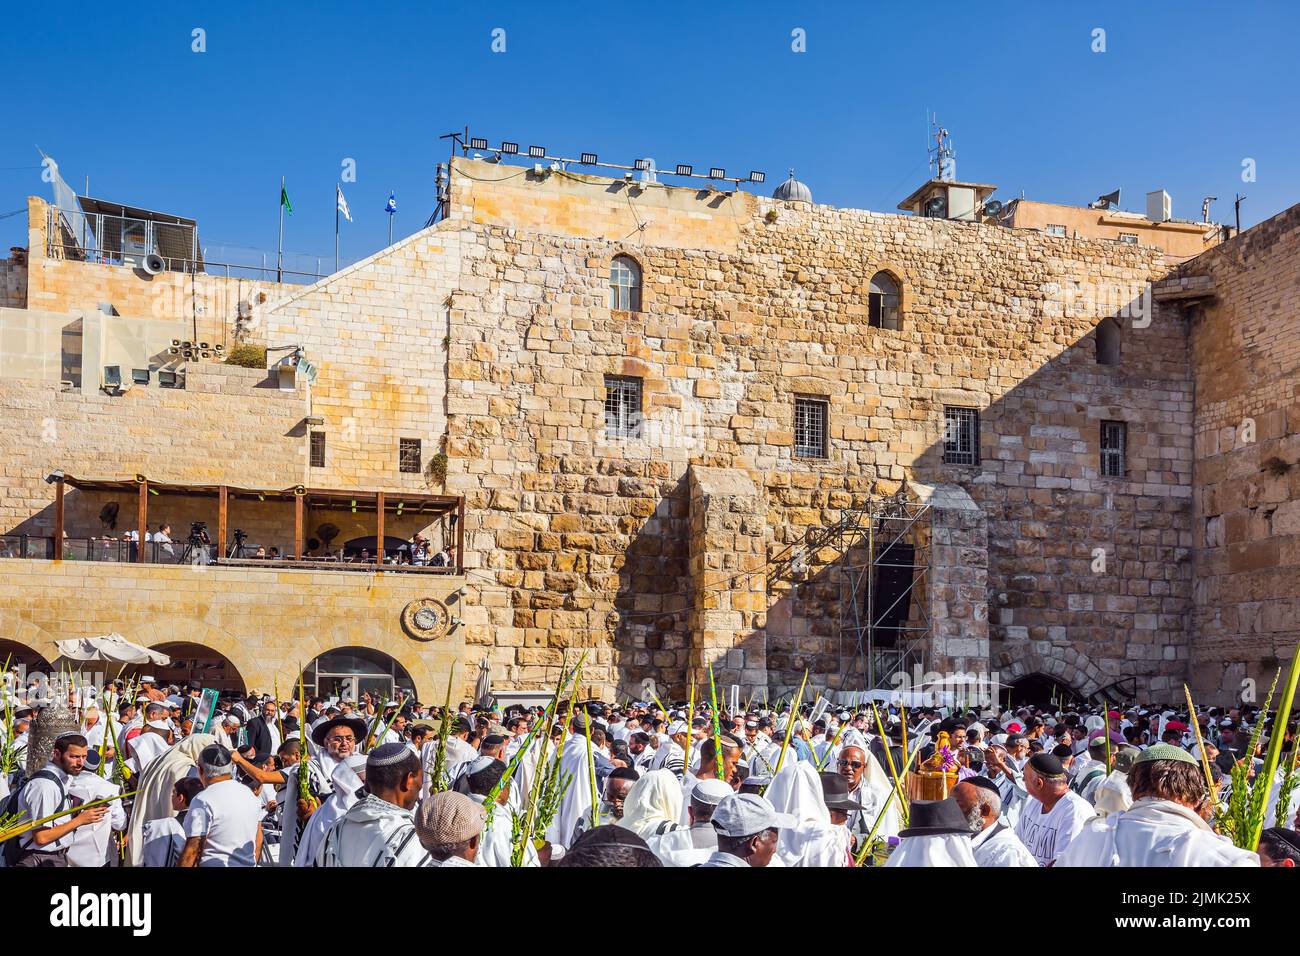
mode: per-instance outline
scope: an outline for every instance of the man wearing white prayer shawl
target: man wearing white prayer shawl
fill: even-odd
[[[1147,748],[1135,762],[1128,778],[1134,800],[1130,810],[1090,822],[1057,860],[1057,866],[1190,867],[1247,867],[1260,865],[1257,854],[1235,847],[1229,839],[1214,833],[1198,812],[1209,802],[1201,766],[1185,751],[1173,745],[1157,744]]]
[[[318,721],[311,730],[311,741],[316,747],[308,759],[308,790],[316,802],[323,803],[333,792],[333,774],[339,764],[356,751],[366,733],[366,723],[361,718],[338,716],[330,719]],[[308,809],[297,792],[296,779],[291,784],[294,799],[286,800],[282,820],[282,833],[277,864],[281,866],[293,866],[297,857],[297,845],[300,831],[306,827],[305,814]]]
[[[729,785],[715,779],[698,782],[691,792],[688,802],[690,827],[679,827],[662,835],[646,838],[647,845],[666,867],[690,867],[703,864],[718,848],[717,833],[711,822],[713,813],[720,801],[734,792]]]
[[[901,802],[897,795],[891,796],[895,789],[890,779],[872,753],[855,744],[843,746],[833,768],[847,779],[849,786],[849,798],[860,805],[860,809],[851,811],[846,825],[850,833],[860,840],[868,835],[883,810],[884,816],[876,832],[877,839],[897,835],[902,825]]]
[[[1137,747],[1125,746],[1118,749],[1114,755],[1115,768],[1099,785],[1095,790],[1093,804],[1098,816],[1103,817],[1129,810],[1133,801],[1131,791],[1127,782],[1127,776],[1141,752]]]
[[[648,843],[651,838],[665,835],[678,829],[683,794],[676,776],[669,770],[649,771],[632,785],[623,803],[623,815],[614,823],[635,833]]]
[[[589,715],[579,710],[573,716],[570,722],[571,733],[565,741],[560,752],[560,773],[570,776],[571,782],[561,801],[560,809],[547,831],[546,838],[549,842],[567,847],[572,844],[580,820],[591,815],[593,798],[588,759],[588,743],[585,734]]]
[[[456,789],[484,808],[482,833],[477,848],[475,865],[510,868],[513,851],[513,819],[508,804],[512,783],[506,783],[499,791],[491,807],[487,808],[487,800],[493,789],[498,786],[508,767],[504,762],[490,757],[479,757],[465,765]],[[531,840],[524,846],[523,867],[539,867],[541,862],[537,851]]]
[[[427,855],[416,835],[413,810],[419,798],[423,773],[418,759],[401,743],[389,743],[375,748],[367,755],[366,770],[367,795],[352,807],[326,833],[316,856],[316,865],[324,867],[412,867],[424,865]]]
[[[970,829],[957,803],[951,797],[941,801],[911,801],[909,813],[909,827],[899,831],[900,842],[885,863],[885,867],[977,867],[972,849]]]
[[[449,779],[457,774],[462,764],[477,758],[478,752],[468,743],[467,738],[472,729],[469,720],[463,715],[454,715],[449,718],[455,722],[446,740],[444,759],[444,769]],[[430,737],[422,747],[421,760],[424,772],[424,780],[421,798],[428,796],[432,782],[431,776],[436,760],[438,741],[436,733]]]
[[[793,823],[781,829],[776,853],[785,865],[795,867],[842,867],[848,865],[848,850],[852,837],[846,827],[833,825],[823,799],[822,783],[812,763],[804,761],[787,761],[773,779],[764,795],[777,812],[790,818]]]
[[[364,754],[353,753],[336,764],[331,780],[332,792],[308,819],[296,846],[292,865],[299,867],[309,867],[313,865],[322,840],[328,830],[344,816],[360,799],[358,793],[364,785],[366,758]]]
[[[952,796],[965,816],[973,834],[971,846],[977,865],[984,867],[1037,867],[1038,863],[1007,823],[1000,818],[1001,796],[996,786],[985,777],[975,776],[966,779],[953,788]]]

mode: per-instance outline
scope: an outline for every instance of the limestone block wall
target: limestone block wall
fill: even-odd
[[[1190,351],[1196,379],[1194,536],[1196,553],[1193,688],[1208,704],[1236,701],[1248,679],[1255,682],[1261,700],[1278,666],[1284,670],[1300,634],[1300,438],[1300,309],[1300,207],[1293,207],[1183,266],[1183,274],[1213,278],[1215,298],[1190,311]]]
[[[1055,238],[1021,230],[754,199],[753,216],[741,220],[734,250],[717,245],[707,200],[690,189],[656,201],[654,232],[613,239],[583,218],[594,203],[617,203],[651,219],[642,200],[564,178],[562,187],[520,176],[509,190],[453,173],[453,216],[462,213],[460,284],[450,328],[448,375],[448,490],[468,495],[467,541],[487,611],[486,630],[504,660],[513,653],[520,683],[553,680],[563,647],[594,647],[592,676],[611,685],[638,667],[658,667],[661,682],[685,687],[690,633],[687,469],[693,464],[747,470],[766,496],[769,557],[879,493],[891,493],[904,478],[963,486],[988,517],[989,651],[1018,656],[1033,642],[1047,659],[1087,654],[1098,673],[1072,669],[1067,677],[1096,687],[1128,676],[1165,687],[1185,673],[1191,571],[1178,558],[1190,546],[1191,382],[1180,315],[1160,309],[1124,329],[1121,365],[1098,366],[1092,335],[1099,319],[1115,314],[1169,269],[1159,251],[1112,242]],[[808,665],[822,683],[841,669],[837,590],[827,573],[834,556],[817,553],[807,582],[768,596],[767,659],[772,686],[790,686]],[[605,377],[642,378],[644,422],[640,439],[605,437]],[[968,467],[942,463],[943,406],[978,407],[982,416],[981,462]],[[794,455],[794,399],[818,397],[829,405],[828,456],[814,460]],[[875,271],[888,270],[903,287],[903,329],[870,328],[867,288]],[[608,309],[608,267],[613,254],[632,256],[644,273],[641,313]],[[1101,420],[1120,419],[1129,426],[1128,475],[1112,480],[1098,475]],[[677,650],[673,667],[656,664],[641,642],[649,636]],[[1110,555],[1106,573],[1091,570],[1097,548]],[[542,223],[525,207],[531,200],[553,211]],[[702,223],[698,246],[686,229],[693,216]]]
[[[301,667],[328,650],[354,646],[369,647],[393,656],[411,675],[420,699],[442,701],[451,664],[457,663],[456,699],[471,697],[477,671],[463,663],[463,627],[434,642],[415,641],[400,626],[400,612],[410,601],[432,596],[457,609],[453,595],[463,583],[460,578],[380,572],[373,574],[260,569],[139,566],[70,561],[0,560],[0,639],[23,643],[51,661],[58,656],[54,641],[114,632],[146,647],[175,642],[195,643],[222,653],[235,666],[248,689],[269,692],[276,682],[281,689],[291,686]]]

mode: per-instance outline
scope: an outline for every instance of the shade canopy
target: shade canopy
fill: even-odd
[[[159,666],[170,665],[170,656],[133,643],[116,633],[106,635],[58,641],[56,645],[61,655],[71,660],[81,662],[99,661],[110,663],[137,664],[150,663]]]

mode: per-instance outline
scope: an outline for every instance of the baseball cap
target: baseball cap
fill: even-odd
[[[734,838],[752,836],[770,829],[778,829],[793,826],[793,818],[786,814],[778,813],[767,800],[756,794],[741,794],[733,793],[722,798],[712,816],[712,822],[719,835]]]

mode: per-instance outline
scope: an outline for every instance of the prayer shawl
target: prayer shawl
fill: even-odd
[[[849,864],[848,850],[852,836],[845,827],[832,824],[823,797],[820,779],[812,764],[800,761],[786,764],[774,778],[765,795],[777,812],[791,816],[795,822],[793,827],[781,827],[776,853],[788,867],[843,867]]]
[[[1260,865],[1256,853],[1237,848],[1225,837],[1215,834],[1194,811],[1175,802],[1153,798],[1143,798],[1136,801],[1130,810],[1090,822],[1058,859],[1057,866],[1180,867],[1247,867]]]
[[[110,830],[121,832],[127,825],[127,816],[120,800],[116,800],[108,805],[109,812],[99,823],[81,827],[74,831],[68,854],[69,865],[76,867],[100,867],[107,864]],[[67,792],[70,796],[80,798],[83,803],[119,796],[121,787],[87,769],[79,774],[68,779]]]
[[[132,740],[129,747],[131,755],[128,765],[141,774],[147,771],[152,762],[169,748],[166,736],[155,728],[148,727]]]
[[[510,868],[513,850],[512,833],[512,814],[508,806],[496,802],[491,809],[491,824],[489,828],[485,819],[485,827],[480,839],[475,865],[484,866]],[[531,839],[524,848],[523,867],[540,867],[540,862]],[[470,799],[481,805],[486,807],[486,795],[469,794]]]
[[[279,844],[277,866],[309,865],[309,863],[296,864],[299,835],[298,804],[298,764],[286,768],[287,785],[283,802],[282,823],[282,832]],[[310,793],[321,802],[316,811],[323,809],[323,803],[333,792],[333,774],[340,763],[322,749],[313,753],[308,761],[308,788]],[[305,741],[304,745],[310,748],[313,744]],[[310,823],[310,817],[304,828]]]
[[[691,867],[704,864],[718,848],[717,832],[710,821],[688,827],[680,827],[662,835],[649,837],[646,841],[651,850],[666,867]]]
[[[326,832],[314,864],[319,867],[419,867],[427,856],[416,835],[412,811],[403,809],[369,793],[365,798],[353,806]]]
[[[975,835],[971,844],[976,864],[982,867],[1038,867],[1038,862],[1006,823],[999,819],[994,825]]]
[[[560,753],[561,773],[571,775],[571,782],[562,800],[559,812],[548,829],[546,837],[549,842],[566,847],[571,846],[580,820],[585,818],[589,826],[593,800],[587,753],[587,741],[585,735],[574,733],[567,738]]]
[[[616,821],[615,825],[628,829],[647,841],[652,837],[665,834],[678,826],[681,813],[683,796],[680,784],[671,770],[650,771],[634,783],[628,792],[624,805],[624,816]]]
[[[1094,808],[1101,817],[1126,811],[1132,806],[1132,797],[1125,773],[1115,770],[1097,787],[1093,800]]]
[[[478,757],[478,752],[464,740],[456,736],[452,735],[447,738],[444,757],[444,768],[450,780],[454,780],[461,765]],[[424,770],[421,792],[421,799],[426,798],[431,791],[432,773],[436,759],[438,743],[436,737],[422,745],[421,760]]]
[[[971,846],[971,838],[963,834],[944,834],[939,835],[904,837],[885,863],[885,867],[977,867]]]
[[[128,830],[127,865],[141,866],[144,824],[152,820],[175,817],[171,804],[174,784],[196,768],[198,756],[205,747],[216,742],[212,734],[195,734],[186,738],[153,761],[139,780]]]
[[[365,756],[354,754],[346,760],[337,763],[331,778],[332,792],[319,808],[309,817],[293,853],[291,865],[299,867],[312,866],[326,832],[345,815],[347,811],[359,801],[358,791],[362,788],[362,781],[352,764],[365,765]],[[297,794],[295,774],[291,794],[286,794],[286,804],[291,796],[296,808]]]

